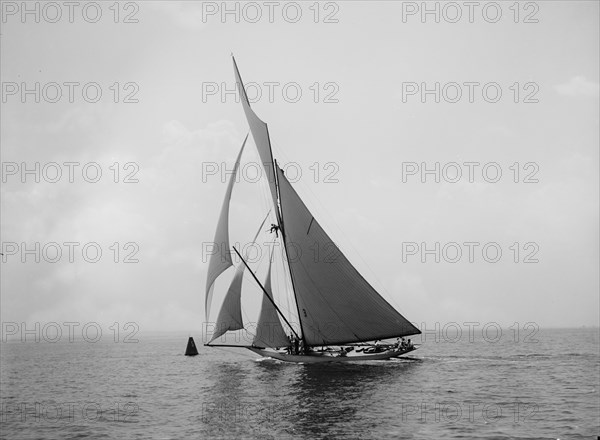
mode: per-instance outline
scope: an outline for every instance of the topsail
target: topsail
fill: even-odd
[[[267,124],[260,120],[251,107],[239,72],[234,58],[233,60],[234,71],[243,108],[255,143],[267,178],[275,210],[279,220],[279,214],[277,202],[277,192],[275,178],[275,171],[269,134]]]

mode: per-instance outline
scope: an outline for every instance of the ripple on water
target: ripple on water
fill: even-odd
[[[463,341],[453,344],[426,343],[409,359],[351,364],[291,364],[274,360],[260,360],[245,351],[226,351],[199,347],[201,355],[191,358],[180,355],[188,335],[142,339],[139,344],[21,344],[3,343],[1,361],[2,435],[6,438],[35,439],[93,438],[165,438],[255,438],[259,439],[383,438],[398,437],[411,439],[452,438],[472,439],[533,438],[593,438],[598,435],[600,361],[598,356],[597,339],[580,333],[540,331],[537,344],[491,344]],[[569,354],[560,354],[560,348],[569,345]],[[62,409],[62,417],[55,416],[58,408]]]

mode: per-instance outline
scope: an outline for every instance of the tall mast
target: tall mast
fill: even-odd
[[[276,179],[275,181],[277,193],[277,198],[280,206],[281,212],[280,227],[282,234],[282,239],[284,251],[288,267],[288,271],[290,276],[294,298],[296,305],[302,338],[303,341],[305,341],[305,331],[302,323],[302,319],[299,305],[295,287],[294,278],[291,271],[290,263],[285,232],[285,227],[283,219],[283,209],[282,200],[280,194],[278,172],[279,167],[275,159],[274,163],[276,171]]]
[[[278,167],[273,157],[271,143],[267,124],[260,120],[251,107],[245,89],[236,61],[232,54],[234,73],[239,86],[239,92],[245,114],[257,148],[267,175],[268,184],[272,193],[272,198],[276,213],[277,221],[281,229],[283,245],[284,250],[292,284],[292,288],[297,308],[300,327],[303,341],[306,340],[295,286],[290,266],[289,254],[287,248],[285,236],[285,228],[283,222],[283,208],[281,202],[278,179]],[[273,182],[270,181],[269,170],[273,175]]]

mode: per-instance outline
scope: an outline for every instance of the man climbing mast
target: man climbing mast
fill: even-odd
[[[269,231],[272,234],[274,231],[276,234],[276,238],[278,238],[278,231],[280,230],[280,226],[275,224],[271,224],[271,227]]]

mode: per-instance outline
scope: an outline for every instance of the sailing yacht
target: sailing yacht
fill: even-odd
[[[264,283],[260,281],[244,257],[229,241],[229,205],[241,158],[249,136],[244,140],[229,180],[214,239],[217,252],[211,255],[208,266],[205,301],[206,319],[208,324],[216,279],[232,266],[231,249],[235,251],[241,262],[237,265],[217,318],[212,336],[206,346],[232,346],[246,348],[261,356],[295,363],[350,362],[396,358],[415,349],[413,344],[400,343],[400,338],[422,333],[388,303],[362,276],[333,242],[294,189],[273,157],[267,124],[258,117],[251,107],[235,60],[232,56],[234,72],[241,103],[267,179],[274,222],[273,227],[281,242],[286,272],[291,282],[299,326],[294,327],[276,303],[271,284],[271,257]],[[214,342],[226,332],[245,329],[241,309],[242,280],[247,269],[263,293],[259,320],[253,327],[255,335],[250,345],[227,345]],[[325,249],[335,245],[335,259],[315,258],[311,249]],[[398,343],[382,344],[380,340],[397,338]],[[293,247],[295,251],[292,258],[289,250]]]

